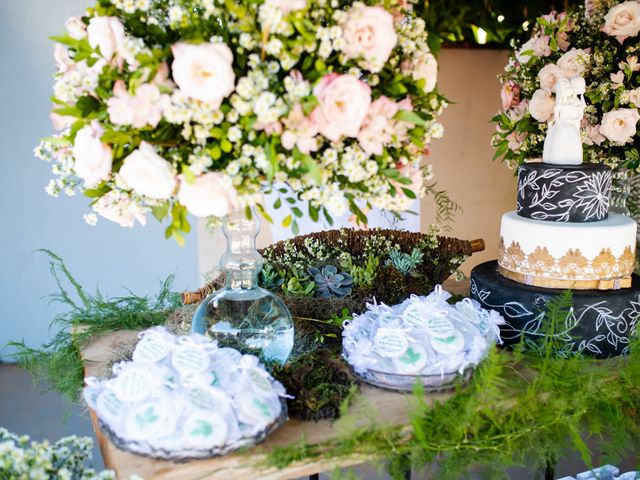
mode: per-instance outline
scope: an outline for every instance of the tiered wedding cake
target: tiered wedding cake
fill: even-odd
[[[526,342],[542,335],[543,306],[565,289],[573,289],[573,307],[556,337],[566,343],[566,355],[577,352],[599,356],[624,355],[640,314],[640,279],[632,273],[634,268],[637,224],[630,217],[609,212],[611,177],[610,167],[597,164],[582,164],[582,147],[575,140],[582,112],[576,92],[567,84],[563,95],[559,93],[554,120],[550,126],[545,145],[543,163],[526,163],[519,167],[517,209],[502,216],[498,260],[476,266],[471,275],[471,295],[485,307],[499,311],[507,321],[502,338],[508,343],[517,343],[523,335]]]

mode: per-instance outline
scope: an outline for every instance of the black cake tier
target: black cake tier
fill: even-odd
[[[563,353],[569,356],[576,353],[602,358],[620,355],[628,353],[630,335],[635,332],[640,312],[640,277],[633,275],[632,286],[627,289],[604,292],[597,290],[573,291],[573,313],[568,315],[561,331],[556,334],[557,338],[564,343]],[[471,297],[481,303],[484,308],[495,310],[503,316],[506,322],[501,328],[502,339],[506,345],[513,345],[519,342],[523,333],[526,341],[534,341],[542,336],[543,307],[549,301],[563,292],[559,289],[545,289],[529,286],[512,281],[502,276],[498,271],[498,261],[491,261],[476,266],[471,273]]]
[[[519,216],[540,220],[558,222],[588,222],[604,220],[608,217],[611,185],[611,170],[608,166],[599,164],[565,165],[554,165],[542,163],[525,163],[519,167],[518,176],[517,212]]]

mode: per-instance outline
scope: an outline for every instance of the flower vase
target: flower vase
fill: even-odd
[[[629,216],[630,212],[627,204],[627,200],[631,193],[631,172],[629,169],[622,167],[618,167],[612,171],[612,182],[610,204],[610,212]]]
[[[292,351],[294,339],[294,326],[290,312],[281,299],[258,285],[258,276],[262,268],[263,260],[256,248],[256,237],[260,228],[259,218],[252,209],[250,216],[242,209],[235,209],[223,220],[222,229],[227,241],[227,248],[220,261],[220,265],[225,277],[225,286],[204,299],[194,314],[192,325],[192,333],[199,333],[217,341],[220,346],[234,347],[246,353],[255,354],[265,361],[274,361],[284,364]]]

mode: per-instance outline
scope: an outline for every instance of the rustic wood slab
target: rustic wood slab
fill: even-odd
[[[243,452],[210,459],[178,463],[153,459],[125,452],[116,448],[100,430],[94,411],[90,412],[97,439],[107,468],[114,470],[119,478],[124,479],[136,473],[145,479],[216,480],[281,480],[292,479],[334,469],[364,463],[373,459],[365,456],[353,456],[346,458],[295,463],[282,470],[265,466],[264,461],[268,452],[277,447],[305,444],[310,445],[323,443],[347,436],[354,426],[395,426],[408,425],[413,395],[388,391],[363,384],[346,417],[334,422],[325,420],[317,422],[290,419],[261,445]],[[92,340],[82,352],[85,365],[85,376],[104,376],[108,374],[113,357],[113,353],[136,338],[138,331],[117,331]],[[453,293],[464,294],[468,291],[468,284],[458,282],[445,284],[445,288]],[[442,393],[427,395],[427,403],[445,400],[451,394]]]

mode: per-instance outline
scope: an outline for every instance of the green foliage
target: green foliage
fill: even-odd
[[[279,449],[268,455],[270,464],[282,467],[294,461],[339,457],[357,454],[376,456],[381,459],[390,459],[389,467],[394,478],[402,478],[402,470],[409,464],[417,470],[437,462],[438,479],[467,479],[472,471],[485,473],[484,478],[506,478],[506,468],[525,464],[531,473],[531,478],[542,478],[544,470],[552,470],[556,460],[577,453],[588,468],[593,466],[593,444],[602,454],[598,463],[616,463],[623,455],[640,454],[640,340],[634,338],[629,357],[603,360],[580,358],[560,358],[556,356],[557,341],[554,336],[564,323],[571,296],[569,291],[548,304],[546,314],[546,335],[542,336],[536,352],[525,352],[523,347],[511,353],[493,351],[476,371],[469,385],[458,389],[448,400],[427,402],[422,388],[415,388],[410,432],[403,428],[391,428],[380,425],[354,428],[338,441],[316,445],[296,445]]]
[[[8,343],[17,350],[15,354],[17,362],[32,373],[35,381],[47,381],[52,389],[60,393],[72,401],[76,401],[83,384],[83,370],[80,352],[90,339],[96,335],[117,330],[140,329],[164,324],[169,314],[180,305],[179,295],[171,291],[173,276],[169,276],[161,285],[159,293],[153,298],[130,293],[125,296],[108,299],[98,290],[92,295],[86,292],[71,274],[60,257],[48,250],[41,250],[50,257],[50,271],[56,281],[59,291],[51,296],[51,301],[68,306],[68,311],[56,317],[52,323],[52,327],[58,330],[51,341],[38,348],[30,348],[22,341]],[[66,280],[70,287],[63,285]]]
[[[377,270],[380,264],[380,259],[369,255],[362,266],[355,265],[351,265],[349,269],[348,269],[353,279],[354,287],[371,288],[377,275]]]

